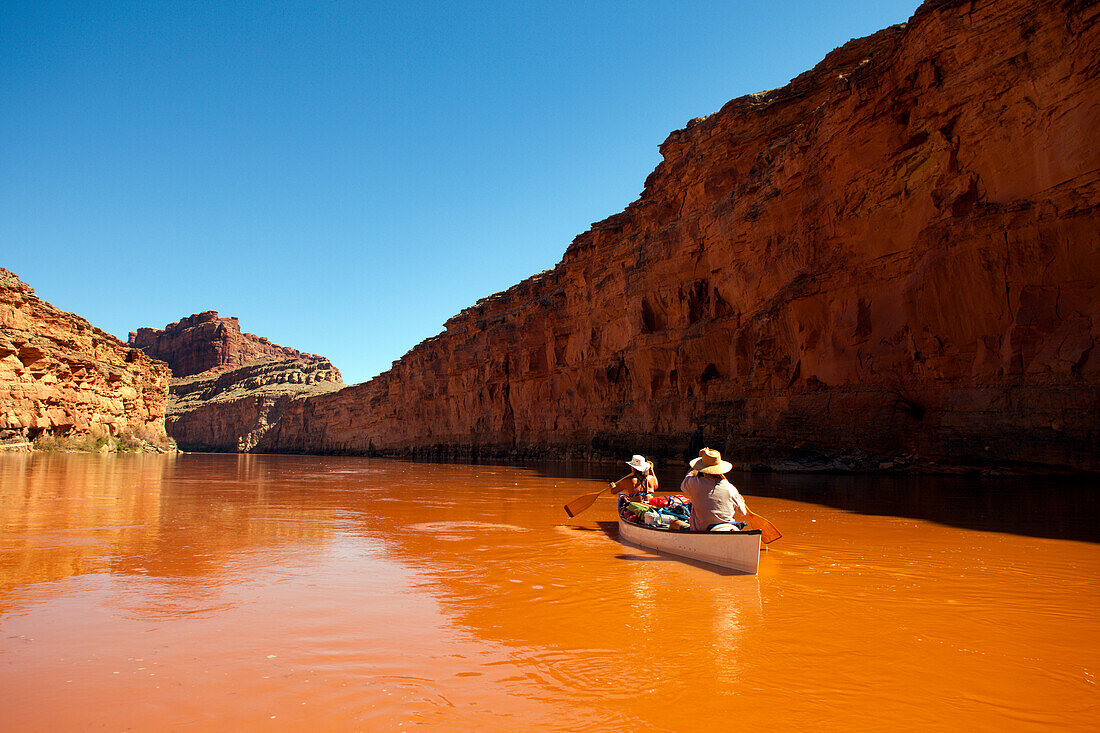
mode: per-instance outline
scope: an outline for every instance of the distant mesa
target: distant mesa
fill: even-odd
[[[237,318],[220,318],[217,311],[204,311],[168,325],[163,329],[141,328],[129,334],[129,345],[168,363],[173,372],[165,428],[184,450],[224,451],[228,452],[262,450],[267,433],[278,421],[279,415],[297,401],[337,391],[344,386],[340,372],[328,359],[270,342],[267,338],[242,332]]]
[[[129,332],[129,347],[140,349],[150,356],[168,363],[174,377],[185,377],[210,370],[223,371],[234,369],[259,358],[266,357],[277,359],[313,359],[318,357],[272,343],[266,338],[242,332],[237,318],[220,318],[217,311],[211,310],[189,316],[162,329],[140,328],[135,332]]]
[[[297,404],[307,399],[339,391],[344,387],[339,371],[324,357],[305,355],[301,358],[280,359],[262,357],[240,367],[226,371],[209,370],[200,374],[172,380],[166,423],[168,432],[184,451],[259,452],[267,447],[274,436],[268,434],[279,425],[281,414],[298,411]]]

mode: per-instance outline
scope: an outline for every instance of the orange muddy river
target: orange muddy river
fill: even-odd
[[[949,730],[1096,730],[1100,725],[1100,552],[1096,485],[1080,481],[733,475],[751,506],[785,533],[762,557],[759,576],[739,575],[652,554],[618,542],[613,499],[604,498],[573,520],[561,505],[626,473],[622,464],[520,467],[414,463],[363,458],[223,455],[115,456],[0,454],[0,730],[9,731],[472,731]],[[660,473],[663,489],[675,489],[680,469]]]

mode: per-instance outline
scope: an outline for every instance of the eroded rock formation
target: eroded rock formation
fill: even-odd
[[[237,318],[219,318],[217,311],[206,311],[183,319],[162,329],[142,328],[128,336],[131,345],[168,362],[173,371],[166,424],[168,433],[186,450],[247,451],[254,448],[289,405],[313,395],[327,394],[343,387],[341,374],[327,359],[271,343],[267,338],[241,332]]]
[[[548,454],[679,454],[709,444],[740,463],[841,468],[980,466],[1100,470],[1100,355],[1095,347],[1100,326],[1100,38],[1097,3],[934,0],[921,5],[909,22],[848,43],[783,88],[739,98],[670,135],[638,201],[577,237],[557,266],[470,307],[372,381],[292,404],[254,446],[254,450]]]
[[[310,396],[330,393],[343,387],[340,373],[326,358],[308,356],[296,359],[262,358],[239,368],[224,372],[212,370],[197,375],[172,380],[166,429],[184,450],[250,451],[263,440],[267,432],[293,404]]]
[[[167,325],[164,329],[142,328],[129,334],[129,345],[168,363],[175,377],[185,377],[210,370],[221,371],[234,369],[259,358],[295,359],[314,356],[272,343],[266,338],[242,332],[237,318],[219,318],[217,311],[205,311]]]
[[[161,444],[165,437],[164,420],[170,375],[168,366],[125,344],[76,315],[58,309],[37,297],[32,289],[7,270],[0,268],[0,443],[19,443],[42,437],[75,437],[85,435],[126,436]]]

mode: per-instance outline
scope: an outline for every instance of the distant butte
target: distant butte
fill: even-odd
[[[312,355],[272,343],[267,338],[241,332],[237,317],[220,318],[217,311],[205,311],[167,325],[164,329],[142,328],[129,333],[128,346],[140,349],[147,354],[168,363],[175,378],[189,376],[210,370],[223,371],[234,369],[261,357],[284,359],[312,358]]]
[[[168,325],[163,329],[143,328],[129,334],[129,345],[168,363],[173,371],[165,422],[167,432],[184,450],[247,451],[254,449],[284,410],[293,409],[287,405],[311,396],[333,392],[344,386],[340,372],[325,358],[272,343],[266,338],[242,332],[237,318],[220,318],[216,311],[204,311]]]

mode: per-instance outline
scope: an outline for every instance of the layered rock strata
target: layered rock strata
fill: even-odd
[[[7,270],[0,268],[0,444],[19,444],[46,437],[125,436],[167,447],[164,424],[170,374],[167,365],[123,344],[119,339],[91,325],[86,319],[58,309],[37,297],[32,289]]]
[[[210,370],[221,371],[231,370],[257,359],[267,357],[281,359],[318,358],[293,349],[272,343],[266,338],[242,332],[237,318],[220,318],[217,311],[205,311],[167,325],[164,329],[142,328],[129,334],[129,345],[168,363],[175,377],[185,377]]]
[[[295,404],[308,397],[333,392],[343,387],[340,373],[327,359],[309,356],[297,359],[263,358],[227,372],[211,370],[198,375],[172,380],[166,428],[182,449],[196,451],[248,452],[264,441],[267,431],[286,413],[299,409]]]
[[[975,466],[1100,471],[1100,216],[1100,6],[1092,2],[934,0],[921,5],[909,22],[848,43],[784,87],[741,98],[669,135],[639,200],[576,238],[557,266],[470,307],[372,381],[295,403],[253,448],[258,450],[461,454],[652,454],[678,457],[708,443],[741,464],[838,469]]]

